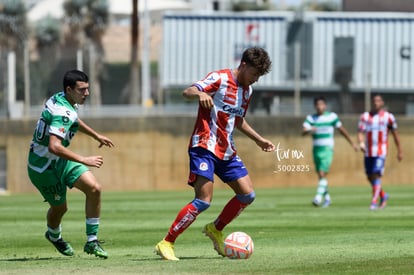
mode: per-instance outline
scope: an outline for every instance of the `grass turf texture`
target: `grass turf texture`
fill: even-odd
[[[103,198],[100,237],[107,242],[103,245],[110,255],[106,261],[82,253],[85,240],[84,212],[84,196],[74,190],[68,193],[69,209],[63,221],[63,236],[75,249],[75,257],[63,257],[44,239],[46,206],[38,194],[0,196],[0,274],[7,274],[163,274],[412,274],[414,269],[414,245],[413,186],[394,186],[386,188],[390,195],[389,205],[385,210],[369,211],[370,187],[354,187],[333,187],[331,191],[334,205],[325,209],[310,206],[315,188],[285,188],[256,190],[257,200],[237,219],[225,229],[225,236],[233,231],[244,231],[254,239],[255,252],[249,260],[231,260],[217,255],[209,239],[201,233],[202,226],[214,219],[232,194],[230,190],[216,190],[212,206],[200,216],[188,230],[178,238],[175,249],[179,262],[163,261],[153,253],[153,246],[163,238],[170,224],[180,208],[192,198],[192,191],[104,193]]]

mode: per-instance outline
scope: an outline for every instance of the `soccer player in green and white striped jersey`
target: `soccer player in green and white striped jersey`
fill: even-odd
[[[330,168],[333,159],[334,137],[334,131],[336,127],[339,131],[353,147],[355,151],[358,151],[358,147],[352,140],[346,129],[345,129],[336,113],[327,111],[326,99],[323,97],[318,97],[314,99],[314,104],[316,112],[317,113],[307,116],[303,124],[303,135],[311,134],[313,139],[313,157],[316,171],[318,174],[319,179],[317,191],[312,203],[314,206],[320,206],[323,200],[322,206],[327,208],[331,203],[331,199],[328,190],[328,182],[326,178]]]
[[[76,153],[67,148],[75,134],[78,130],[93,138],[99,143],[99,147],[105,146],[110,147],[114,146],[113,142],[108,138],[96,132],[78,117],[77,111],[78,105],[83,104],[89,95],[88,75],[80,71],[74,70],[65,73],[63,80],[63,86],[64,90],[53,95],[46,103],[36,127],[30,147],[28,159],[28,174],[31,181],[49,204],[49,209],[47,213],[47,230],[45,234],[46,239],[51,242],[60,253],[66,256],[74,255],[73,249],[69,243],[63,240],[61,222],[64,215],[67,210],[67,201],[66,196],[67,188],[76,188],[85,193],[86,197],[85,205],[87,242],[84,247],[84,252],[103,258],[107,258],[109,254],[101,247],[97,237],[100,219],[101,197],[101,186],[88,167],[100,168],[103,163],[103,157],[98,155],[92,156],[83,156]]]

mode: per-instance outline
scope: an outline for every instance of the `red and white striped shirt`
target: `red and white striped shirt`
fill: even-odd
[[[208,94],[213,97],[214,106],[210,109],[206,109],[199,105],[198,114],[197,118],[190,142],[189,147],[201,147],[207,149],[220,159],[227,160],[236,155],[236,151],[232,134],[235,127],[246,114],[252,93],[251,85],[246,89],[238,85],[237,81],[231,69],[224,69],[209,73],[205,78],[192,84],[199,90]]]
[[[361,115],[358,127],[359,132],[365,133],[365,141],[366,147],[365,156],[372,157],[385,157],[387,153],[388,145],[388,134],[389,130],[393,130],[397,129],[397,125],[396,120],[393,114],[384,110],[382,110],[377,113],[365,112]]]

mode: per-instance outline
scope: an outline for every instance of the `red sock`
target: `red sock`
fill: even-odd
[[[175,242],[176,238],[183,232],[194,222],[196,218],[199,213],[198,211],[191,202],[190,203],[183,207],[178,214],[171,226],[168,233],[164,239],[169,242]]]
[[[381,189],[379,195],[382,200],[384,198],[386,193],[382,190],[384,189]]]
[[[214,223],[217,230],[221,231],[228,224],[240,214],[248,205],[249,204],[244,204],[239,201],[235,195],[226,205]]]

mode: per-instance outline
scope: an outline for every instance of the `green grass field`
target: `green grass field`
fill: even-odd
[[[82,250],[85,240],[84,212],[84,196],[77,191],[68,191],[69,210],[64,219],[63,226],[64,238],[72,243],[76,254],[72,257],[61,256],[44,238],[46,205],[38,194],[0,196],[0,274],[183,274],[414,274],[414,186],[394,186],[386,188],[390,195],[389,207],[380,211],[369,211],[370,191],[368,186],[354,187],[331,187],[333,204],[329,209],[315,208],[310,204],[315,188],[285,188],[256,190],[257,200],[236,220],[225,229],[225,235],[233,231],[244,231],[254,239],[255,252],[249,260],[231,260],[217,256],[209,239],[201,233],[203,225],[213,220],[231,195],[230,190],[216,190],[212,206],[198,217],[193,224],[176,242],[176,255],[182,259],[178,262],[163,261],[153,253],[153,247],[165,234],[177,211],[193,197],[192,190],[168,192],[146,192],[104,193],[102,210],[100,238],[105,240],[104,248],[109,252],[109,258],[105,260],[86,255]]]

